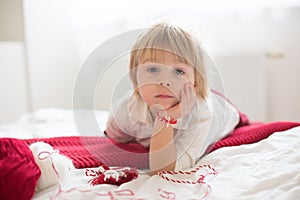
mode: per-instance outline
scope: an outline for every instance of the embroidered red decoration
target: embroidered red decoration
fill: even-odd
[[[130,181],[137,178],[139,173],[137,169],[127,167],[121,168],[109,168],[108,166],[102,165],[96,170],[86,169],[86,173],[85,171],[86,176],[90,176],[95,177],[88,182],[92,185],[105,184],[119,185],[118,186],[122,184]]]

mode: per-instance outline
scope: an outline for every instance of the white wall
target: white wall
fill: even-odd
[[[209,48],[215,57],[216,62],[224,80],[224,87],[229,98],[244,112],[253,120],[271,121],[280,120],[285,120],[300,121],[300,94],[299,90],[300,80],[298,77],[300,73],[300,63],[299,59],[300,51],[300,6],[290,7],[282,7],[276,8],[267,8],[243,12],[224,12],[218,15],[202,13],[202,19],[212,19],[205,25],[204,30],[208,30],[208,36],[204,36],[210,40],[206,43]]]
[[[156,19],[166,16],[186,25],[194,28],[212,56],[221,75],[224,83],[225,93],[241,111],[245,112],[253,120],[265,121],[284,120],[293,120],[300,121],[300,94],[298,87],[300,83],[298,76],[300,72],[299,60],[300,50],[300,5],[286,6],[245,7],[205,5],[200,7],[191,5],[174,3],[170,6],[166,6],[160,11],[145,9],[148,7],[140,2],[135,4],[141,9],[131,9],[129,13],[124,7],[124,3],[119,5],[115,0],[110,4],[104,4],[100,1],[90,0],[62,0],[23,0],[25,34],[24,39],[12,53],[7,52],[12,47],[2,46],[0,63],[1,68],[0,72],[1,94],[6,94],[5,98],[0,98],[0,123],[16,119],[18,114],[46,107],[72,108],[72,101],[74,85],[82,64],[95,48],[115,35],[138,28],[144,28]],[[113,63],[99,82],[96,92],[96,108],[109,109],[111,101],[111,94],[116,84],[126,73],[128,63],[125,57]],[[18,63],[13,58],[14,51],[19,56]],[[22,99],[22,104],[18,104],[12,99]],[[18,81],[15,80],[13,74],[19,74]],[[11,63],[9,68],[5,68],[3,64]],[[26,82],[26,71],[30,81]],[[26,89],[24,82],[30,84]],[[11,91],[7,89],[7,85],[11,86]],[[13,115],[8,114],[12,108]],[[262,1],[249,1],[257,3]],[[20,96],[15,96],[13,91]],[[26,58],[22,57],[25,52]]]
[[[34,110],[45,107],[72,108],[72,96],[75,79],[80,67],[79,64],[79,57],[75,32],[73,31],[71,18],[68,12],[68,7],[71,2],[58,0],[23,0],[24,12],[25,36],[26,49],[28,58],[28,68],[30,76],[30,85],[32,110]]]
[[[22,42],[0,42],[0,104],[0,122],[10,122],[16,119],[21,115],[29,111],[27,88],[26,75],[24,57],[24,47]]]
[[[268,97],[266,95],[267,88],[266,87],[267,82],[266,79],[266,68],[265,64],[264,57],[260,55],[250,55],[246,56],[244,55],[228,57],[224,58],[223,62],[219,62],[218,68],[219,68],[223,82],[225,90],[225,94],[239,110],[245,113],[251,120],[256,121],[268,121],[267,114],[268,109],[267,104]]]
[[[27,77],[24,50],[24,39],[23,32],[24,34],[23,23],[22,0],[1,0],[0,3],[0,123],[13,121],[23,114],[29,111],[29,104],[27,86]]]
[[[299,58],[300,54],[300,6],[295,8],[290,9],[288,14],[279,17],[271,26],[270,34],[268,43],[269,43],[271,55],[267,56],[267,64],[266,62],[267,70],[268,89],[267,93],[268,99],[267,103],[268,107],[267,113],[268,120],[287,120],[300,121],[300,92],[299,88],[300,84],[300,62]],[[281,57],[280,53],[284,54]]]

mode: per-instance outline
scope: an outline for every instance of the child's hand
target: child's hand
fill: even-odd
[[[193,86],[191,83],[187,83],[184,87],[185,88],[181,91],[180,102],[176,105],[166,110],[166,114],[170,117],[176,119],[183,117],[189,113],[191,111],[195,104],[197,100],[197,97]]]

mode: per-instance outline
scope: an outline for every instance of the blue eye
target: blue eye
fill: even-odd
[[[182,75],[186,73],[182,70],[180,69],[175,69],[174,72],[175,74]]]
[[[159,71],[160,70],[156,67],[151,67],[147,68],[147,71],[151,73],[154,73]]]

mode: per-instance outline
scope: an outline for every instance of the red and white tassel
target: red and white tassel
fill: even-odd
[[[90,176],[95,177],[88,182],[92,185],[105,184],[120,185],[126,182],[128,182],[138,177],[138,172],[136,169],[127,167],[123,168],[110,168],[104,165],[99,167],[96,171],[94,170],[86,169],[86,173],[85,171],[86,176]]]

